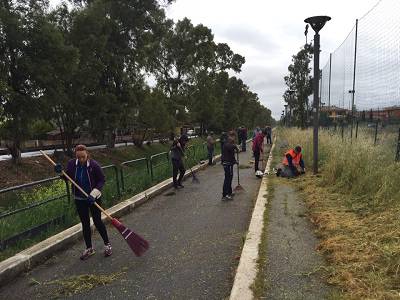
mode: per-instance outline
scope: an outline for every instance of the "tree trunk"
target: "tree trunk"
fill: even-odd
[[[6,142],[6,146],[10,153],[12,157],[12,163],[15,165],[20,164],[21,160],[21,148],[20,141],[18,140],[16,141],[11,141],[11,143]]]
[[[113,130],[106,130],[105,135],[105,140],[107,148],[115,148],[115,144],[116,136]]]

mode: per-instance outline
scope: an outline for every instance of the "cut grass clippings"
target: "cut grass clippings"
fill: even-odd
[[[107,275],[91,274],[85,274],[77,276],[72,276],[68,278],[61,280],[56,280],[44,283],[47,285],[57,285],[57,296],[70,296],[83,293],[93,289],[99,286],[104,286],[111,283],[116,280],[120,278],[126,272],[119,272]],[[36,279],[32,284],[40,284]]]

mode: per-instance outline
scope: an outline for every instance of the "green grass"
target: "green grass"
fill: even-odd
[[[266,206],[263,217],[263,229],[261,239],[259,246],[259,250],[257,262],[257,268],[258,268],[256,277],[251,287],[255,299],[264,299],[267,288],[267,284],[268,278],[266,278],[267,256],[267,245],[268,241],[267,228],[269,221],[270,202],[272,201],[274,192],[274,184],[273,182],[274,180],[272,176],[268,183],[268,196]]]

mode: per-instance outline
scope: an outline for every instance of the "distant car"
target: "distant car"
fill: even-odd
[[[370,123],[366,126],[369,128],[375,127],[375,124],[374,123]]]
[[[193,129],[189,129],[188,131],[187,129],[187,135],[189,135],[190,136],[195,134],[195,131]]]

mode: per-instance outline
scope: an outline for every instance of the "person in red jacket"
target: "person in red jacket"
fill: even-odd
[[[254,163],[255,171],[256,173],[259,169],[259,164],[260,156],[263,155],[264,139],[266,134],[265,130],[261,131],[255,136],[255,137],[253,141],[252,148],[255,160],[255,165]]]
[[[305,166],[301,151],[303,151],[302,150],[301,146],[297,146],[293,149],[291,149],[286,152],[282,161],[283,168],[278,168],[276,175],[278,176],[285,177],[295,177],[301,174],[305,174]]]

